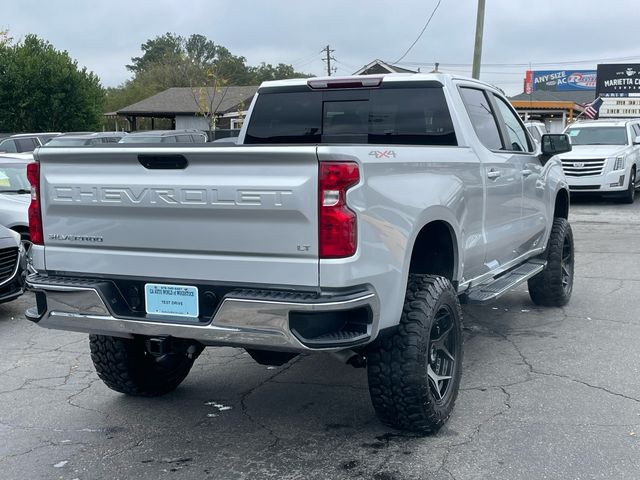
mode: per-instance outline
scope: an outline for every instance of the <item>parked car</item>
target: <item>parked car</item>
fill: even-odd
[[[28,210],[31,198],[30,191],[30,185],[27,177],[26,170],[30,159],[16,157],[24,154],[13,154],[15,157],[4,156],[0,156],[0,225],[17,232],[20,236],[27,252],[31,245],[29,231],[28,214]]]
[[[634,203],[635,191],[639,184],[638,169],[640,162],[640,120],[623,120],[603,119],[594,121],[577,121],[566,128],[565,132],[569,137],[573,147],[572,152],[561,155],[562,164],[572,193],[585,192],[618,196],[623,203]]]
[[[48,147],[61,146],[82,146],[97,145],[114,144],[118,142],[127,135],[125,132],[97,132],[99,133],[79,134],[72,134],[61,135],[48,141],[44,146]]]
[[[55,133],[47,133],[25,134],[16,134],[9,137],[5,138],[0,141],[0,152],[9,153],[16,153],[31,152],[39,146],[43,145],[52,138],[53,138],[61,134],[59,132]]]
[[[528,121],[523,123],[528,131],[536,142],[540,145],[542,135],[549,133],[548,132],[544,123],[536,121]]]
[[[237,136],[233,136],[231,137],[225,137],[217,139],[210,143],[223,144],[237,144],[238,138]]]
[[[25,316],[43,327],[90,333],[91,358],[100,378],[114,391],[141,396],[162,395],[178,387],[205,346],[241,346],[260,364],[282,365],[299,354],[330,352],[353,366],[368,367],[369,392],[376,412],[385,425],[425,433],[439,430],[451,414],[460,386],[463,342],[460,296],[467,302],[486,303],[528,281],[528,292],[535,305],[565,306],[572,294],[574,256],[567,181],[556,154],[572,149],[566,135],[544,135],[537,150],[519,117],[500,90],[485,83],[443,73],[288,80],[264,83],[256,93],[236,146],[206,146],[196,149],[173,145],[163,151],[138,144],[106,151],[38,149],[28,171],[33,190],[31,224],[35,273],[26,280],[38,300]]]
[[[207,138],[206,134],[199,130],[191,129],[186,130],[155,130],[130,133],[119,141],[119,143],[207,143]]]
[[[24,294],[25,279],[27,272],[27,264],[25,250],[20,240],[20,235],[14,231],[0,225],[0,303],[5,303],[15,299]]]

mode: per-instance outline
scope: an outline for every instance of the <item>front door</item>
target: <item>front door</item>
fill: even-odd
[[[535,151],[535,147],[519,117],[503,97],[493,94],[493,98],[498,114],[499,124],[502,129],[505,140],[505,151],[504,155],[508,155],[522,179],[523,188],[522,193],[522,217],[519,227],[521,235],[514,249],[519,256],[541,246],[547,226],[547,210],[545,202],[545,194],[544,183],[541,177],[543,167]]]
[[[477,153],[481,160],[485,186],[484,205],[484,238],[486,246],[484,271],[493,271],[513,260],[518,254],[514,246],[519,244],[522,234],[522,191],[523,185],[521,157],[505,149],[504,135],[499,122],[500,118],[496,110],[496,106],[491,97],[492,93],[474,86],[460,86],[460,92],[476,134],[482,145],[477,148]]]

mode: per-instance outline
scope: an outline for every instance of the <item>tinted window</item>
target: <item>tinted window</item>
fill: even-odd
[[[206,137],[203,135],[193,135],[191,136],[194,143],[206,143]]]
[[[164,143],[176,143],[177,141],[175,136],[169,136],[161,138],[161,142]]]
[[[636,137],[639,136],[640,136],[640,124],[634,124],[633,127],[634,132],[633,132]],[[634,139],[635,141],[635,138]]]
[[[566,133],[569,135],[572,145],[627,145],[627,135],[625,127],[589,127],[585,128],[577,127],[567,129]]]
[[[322,116],[322,92],[306,92],[290,93],[279,93],[259,94],[250,121],[245,143],[320,143]]]
[[[8,139],[1,142],[0,143],[0,152],[15,153],[17,153],[17,150],[16,145],[13,139]]]
[[[369,120],[369,143],[378,143],[456,146],[457,141],[451,118],[442,88],[409,88],[405,89],[372,90]]]
[[[460,92],[475,131],[479,139],[488,149],[495,150],[501,150],[503,147],[495,115],[487,98],[482,90],[475,89],[471,88],[461,87]]]
[[[530,147],[526,132],[518,117],[511,109],[505,100],[495,95],[493,95],[498,109],[504,121],[508,137],[508,141],[505,149],[510,151],[529,152],[532,150]]]
[[[256,102],[248,127],[245,143],[351,143],[441,145],[457,145],[456,137],[442,88],[395,88],[390,87],[368,90],[354,90],[261,93]]]
[[[18,153],[27,152],[32,152],[39,144],[36,139],[32,138],[17,138],[13,140],[15,141],[16,147]]]
[[[180,135],[176,137],[178,143],[193,143],[190,135]]]

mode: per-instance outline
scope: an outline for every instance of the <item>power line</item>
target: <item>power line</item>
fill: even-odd
[[[302,68],[312,64],[318,61],[318,60],[322,60],[321,57],[317,56],[316,57],[304,62],[303,62],[293,65],[295,68]]]
[[[317,58],[318,53],[316,52],[309,54],[301,57],[297,59],[290,62],[288,63],[292,65],[302,62],[303,62],[311,58],[311,57],[315,57]]]
[[[574,65],[579,65],[591,63],[598,63],[616,61],[626,61],[640,59],[640,56],[636,55],[637,56],[616,57],[593,59],[547,62],[527,63],[483,63],[482,66],[493,67],[510,67],[514,68],[531,67],[557,66]],[[439,62],[440,66],[459,67],[471,67],[472,63],[447,63]],[[401,62],[402,65],[413,66],[411,65],[424,66],[431,66],[435,62]],[[399,62],[394,62],[394,64],[401,63]]]
[[[334,63],[335,62],[343,67],[345,67],[349,69],[357,70],[361,67],[356,67],[352,65],[347,64],[341,61],[334,59]]]
[[[438,2],[428,19],[417,38],[404,53],[400,58],[392,63],[395,64],[401,61],[411,50],[420,39],[423,34],[430,23],[433,17],[438,9],[440,5],[442,0],[438,0]]]

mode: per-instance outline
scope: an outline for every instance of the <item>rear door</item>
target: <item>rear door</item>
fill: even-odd
[[[46,269],[97,275],[112,275],[188,281],[201,280],[228,283],[314,286],[318,284],[317,167],[316,146],[289,147],[285,150],[277,147],[232,148],[186,147],[178,148],[170,147],[89,148],[41,149],[36,155],[41,164],[41,173]]]

